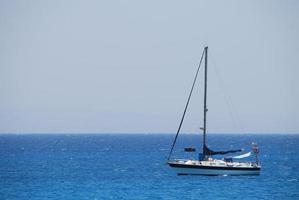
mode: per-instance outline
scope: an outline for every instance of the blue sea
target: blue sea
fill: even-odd
[[[257,142],[260,148],[260,157],[262,168],[260,176],[178,176],[165,163],[170,149],[174,134],[29,134],[23,135],[1,134],[0,139],[0,199],[40,199],[93,199],[128,199],[133,200],[152,199],[268,199],[299,199],[299,135],[272,134],[259,135],[209,134],[208,139],[209,146],[213,149],[218,150],[237,148],[245,146],[249,151],[251,142]],[[174,156],[182,156],[182,147],[186,146],[195,145],[200,149],[201,137],[197,135],[186,135],[179,136],[179,141]]]

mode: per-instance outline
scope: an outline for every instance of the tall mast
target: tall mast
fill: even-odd
[[[203,159],[205,159],[206,155],[205,149],[206,147],[206,115],[208,110],[207,107],[207,72],[208,56],[208,46],[206,46],[204,50],[205,54],[205,72],[204,83],[205,81],[204,88],[204,121],[203,138]]]
[[[197,79],[198,75],[202,62],[204,55],[206,50],[205,49],[202,53],[199,65],[197,69],[195,77],[191,88],[187,102],[184,110],[183,115],[181,119],[180,124],[177,131],[176,135],[173,141],[173,142],[168,158],[169,161],[171,156],[171,155],[173,151],[176,141],[178,137],[178,135],[180,131],[182,124],[184,120],[185,115],[188,107],[191,96]]]

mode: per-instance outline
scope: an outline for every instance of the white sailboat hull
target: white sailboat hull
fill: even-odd
[[[200,164],[193,164],[195,163],[190,164],[175,162],[170,162],[168,163],[171,168],[175,170],[175,172],[179,175],[259,175],[260,173],[260,167],[258,166],[243,166],[239,167],[233,166],[208,166]]]

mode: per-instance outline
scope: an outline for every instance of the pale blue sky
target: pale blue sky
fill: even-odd
[[[156,1],[29,1],[0,0],[0,133],[73,133],[97,132],[113,133],[117,132],[136,133],[171,133],[176,131],[203,47],[209,45],[208,132],[299,133],[299,84],[298,77],[299,39],[299,1]],[[202,124],[202,78],[201,75],[183,130],[185,132],[196,132]]]

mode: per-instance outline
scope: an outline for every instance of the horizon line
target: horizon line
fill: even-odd
[[[69,135],[82,135],[86,134],[99,135],[118,135],[122,134],[127,135],[158,135],[156,134],[163,135],[174,135],[177,133],[173,132],[174,133],[168,132],[0,132],[0,135],[50,135],[48,134],[58,135],[62,134]],[[259,135],[257,134],[264,135],[294,135],[299,134],[299,132],[273,132],[274,133],[268,132],[260,132],[262,133],[254,132],[239,133],[235,132],[211,132],[207,134],[217,134],[246,135]],[[188,133],[184,132],[183,132],[179,134],[191,135],[202,134],[198,132],[195,133],[193,132]]]

